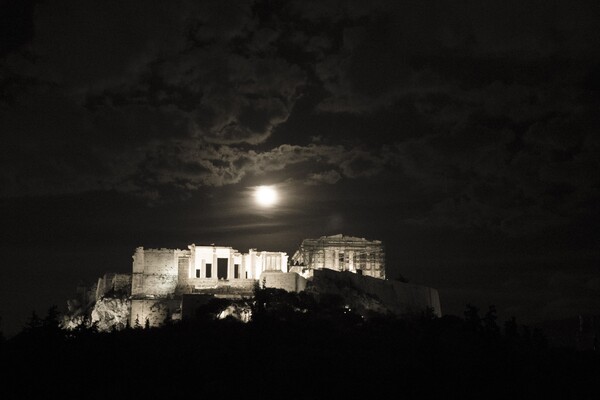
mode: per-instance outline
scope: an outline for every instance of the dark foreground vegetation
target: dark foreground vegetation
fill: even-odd
[[[0,399],[180,399],[346,399],[351,398],[374,399],[429,399],[539,399],[552,398],[575,399],[599,399],[600,356],[597,352],[549,347],[542,332],[530,330],[511,320],[498,324],[493,307],[482,316],[475,307],[467,306],[464,316],[434,317],[428,313],[403,320],[379,315],[364,319],[333,299],[324,298],[298,309],[298,298],[290,299],[280,292],[267,290],[259,293],[253,308],[253,321],[245,324],[234,319],[217,320],[209,307],[201,311],[196,321],[145,329],[141,327],[101,334],[88,326],[69,332],[60,329],[55,307],[42,319],[32,318],[28,326],[16,337],[1,342],[0,353],[4,370],[0,387]]]

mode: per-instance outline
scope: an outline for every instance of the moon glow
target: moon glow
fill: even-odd
[[[261,206],[265,207],[269,207],[273,205],[277,202],[278,198],[277,192],[273,187],[269,186],[260,186],[256,188],[254,196],[257,203]]]

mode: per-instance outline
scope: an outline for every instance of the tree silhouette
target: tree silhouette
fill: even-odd
[[[548,346],[548,342],[546,337],[540,328],[536,327],[533,329],[532,338],[532,344],[535,350],[543,350],[547,348]]]
[[[114,399],[140,396],[175,398],[172,385],[140,389],[138,383],[146,380],[145,372],[129,369],[131,359],[147,360],[149,343],[161,343],[152,355],[169,360],[176,354],[179,368],[165,370],[164,379],[174,382],[197,379],[197,360],[202,357],[215,361],[234,354],[245,363],[257,361],[275,371],[284,371],[264,389],[267,399],[286,389],[290,399],[305,398],[326,383],[340,397],[368,397],[374,387],[356,379],[344,379],[348,370],[378,364],[378,390],[395,390],[399,381],[410,398],[545,398],[553,393],[566,394],[565,398],[597,398],[590,394],[600,372],[600,356],[545,346],[543,335],[533,330],[530,346],[516,332],[522,330],[514,318],[506,322],[503,332],[488,334],[498,330],[496,310],[492,305],[481,319],[477,307],[468,305],[464,318],[451,315],[431,319],[429,313],[407,317],[382,316],[354,323],[344,302],[334,296],[315,297],[309,292],[302,295],[269,288],[261,289],[265,308],[265,318],[261,324],[233,324],[210,318],[197,324],[177,323],[170,327],[155,327],[142,332],[144,324],[148,328],[149,318],[132,315],[140,330],[68,336],[69,341],[46,340],[44,326],[54,326],[56,310],[52,308],[42,320],[33,313],[29,324],[36,333],[7,340],[0,348],[0,358],[10,367],[0,388],[0,398],[13,398],[2,394],[7,386],[13,393],[23,389],[18,378],[30,374],[33,368],[39,377],[52,373],[79,379],[108,370],[130,375],[120,384],[124,393],[111,395]],[[225,398],[239,396],[241,388],[231,384],[229,375],[207,369],[200,378],[212,384]],[[104,388],[90,384],[90,398],[102,398]],[[48,390],[49,385],[32,385],[30,398],[41,397],[37,391]],[[293,386],[294,378],[311,370],[312,378]],[[260,380],[264,369],[248,370],[250,381]],[[201,336],[203,345],[189,346]],[[209,306],[218,309],[225,298]],[[432,373],[439,384],[430,385]],[[506,335],[518,338],[513,341],[506,340]]]
[[[79,338],[87,336],[91,334],[98,333],[98,325],[99,321],[91,322],[90,317],[87,313],[84,313],[75,327],[71,331],[73,337]]]
[[[41,327],[42,325],[42,321],[37,314],[35,310],[33,310],[30,315],[29,319],[26,324],[25,327],[25,331],[32,331],[37,329]]]
[[[435,316],[434,308],[432,307],[426,307],[426,308],[421,314],[421,319],[425,321],[433,320],[437,318],[436,314]]]
[[[509,320],[505,321],[504,326],[504,333],[506,338],[509,339],[514,339],[512,340],[519,338],[518,327],[516,320],[516,319],[513,315]]]
[[[473,305],[467,303],[466,309],[464,312],[466,327],[475,332],[479,332],[481,329],[481,319],[479,316],[479,309]]]
[[[257,321],[264,317],[266,305],[267,305],[268,297],[266,288],[264,286],[264,281],[262,287],[257,281],[254,285],[253,290],[254,300],[251,304],[252,320]]]
[[[45,329],[50,330],[55,330],[60,329],[60,319],[59,321],[60,314],[56,305],[52,305],[48,310],[46,315],[42,321],[42,325]]]
[[[499,328],[497,324],[497,311],[495,305],[490,305],[487,311],[482,320],[483,324],[483,328],[485,332],[493,334],[499,333]]]
[[[525,325],[521,325],[520,330],[521,332],[520,337],[523,343],[527,345],[527,346],[531,346],[532,344],[532,332],[529,326]]]

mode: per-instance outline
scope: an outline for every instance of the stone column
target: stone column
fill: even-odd
[[[218,282],[218,270],[216,249],[213,245],[213,253],[212,268],[211,272],[212,274],[212,278],[210,279],[216,279]]]

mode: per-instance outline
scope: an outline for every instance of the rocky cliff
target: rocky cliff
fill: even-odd
[[[126,298],[117,298],[105,297],[98,300],[91,311],[91,323],[96,324],[98,331],[109,331],[114,329],[119,330],[124,329],[128,324],[131,302],[131,300]]]
[[[314,276],[310,279],[306,290],[316,295],[325,294],[332,294],[341,296],[348,306],[353,308],[362,315],[366,315],[372,312],[383,314],[390,313],[398,316],[417,315],[431,310],[435,316],[441,317],[441,307],[437,290],[429,287],[397,281],[385,280],[348,272],[342,272],[326,269],[314,270]]]

